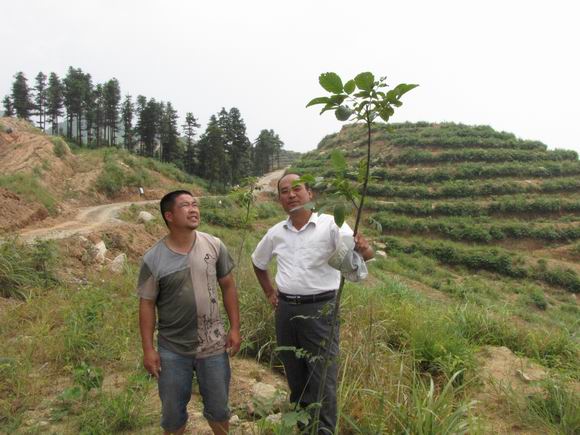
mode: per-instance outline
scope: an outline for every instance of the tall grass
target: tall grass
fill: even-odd
[[[0,175],[0,187],[3,187],[21,196],[25,199],[31,202],[39,202],[47,209],[50,214],[56,214],[56,200],[40,182],[38,178],[32,174],[24,173],[16,173],[9,175]]]

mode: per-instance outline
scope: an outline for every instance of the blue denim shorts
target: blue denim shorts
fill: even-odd
[[[161,427],[167,431],[174,431],[181,428],[188,420],[187,407],[191,397],[193,372],[196,372],[198,384],[204,407],[203,414],[208,421],[222,422],[229,420],[230,412],[228,405],[230,374],[229,358],[226,352],[221,354],[204,358],[187,357],[170,351],[160,346],[159,351],[161,362],[161,371],[158,382],[159,394],[162,404],[162,410]]]

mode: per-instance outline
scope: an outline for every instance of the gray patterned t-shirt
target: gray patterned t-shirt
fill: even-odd
[[[206,233],[196,231],[197,237],[188,255],[177,253],[168,248],[164,238],[158,242],[144,255],[138,280],[137,293],[140,298],[156,301],[157,310],[158,343],[169,350],[187,356],[205,357],[221,353],[225,350],[226,336],[220,314],[217,293],[217,280],[229,274],[234,267],[234,263],[225,246],[219,239]]]

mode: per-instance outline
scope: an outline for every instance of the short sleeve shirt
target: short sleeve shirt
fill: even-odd
[[[159,345],[179,354],[190,356],[203,357],[214,355],[225,351],[226,336],[220,314],[217,293],[217,280],[229,274],[234,267],[234,263],[225,246],[219,239],[208,234],[197,231],[196,239],[190,251],[186,254],[177,253],[168,248],[164,237],[144,255],[137,286],[137,293],[140,298],[154,300],[157,308],[157,324]]]
[[[257,246],[252,255],[253,264],[259,269],[266,270],[270,261],[275,257],[277,262],[277,271],[275,279],[277,287],[281,292],[296,295],[309,295],[337,289],[340,283],[340,272],[328,265],[328,261],[337,248],[339,240],[341,235],[353,235],[352,229],[345,223],[340,229],[335,223],[332,215],[312,213],[308,222],[299,231],[294,227],[290,219],[281,222],[270,228]]]

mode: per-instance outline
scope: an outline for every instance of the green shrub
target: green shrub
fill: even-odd
[[[18,242],[15,238],[0,242],[0,297],[13,297],[25,299],[31,295],[34,288],[45,288],[54,285],[57,281],[55,274],[57,255],[56,245],[51,241],[39,241],[33,246]]]
[[[60,137],[51,137],[51,141],[53,144],[53,151],[56,156],[61,159],[66,156],[68,147],[65,141]]]
[[[32,202],[39,202],[52,214],[56,213],[56,201],[52,195],[42,186],[37,177],[31,174],[21,173],[17,173],[0,177],[0,187],[3,187],[21,196],[25,199]]]

